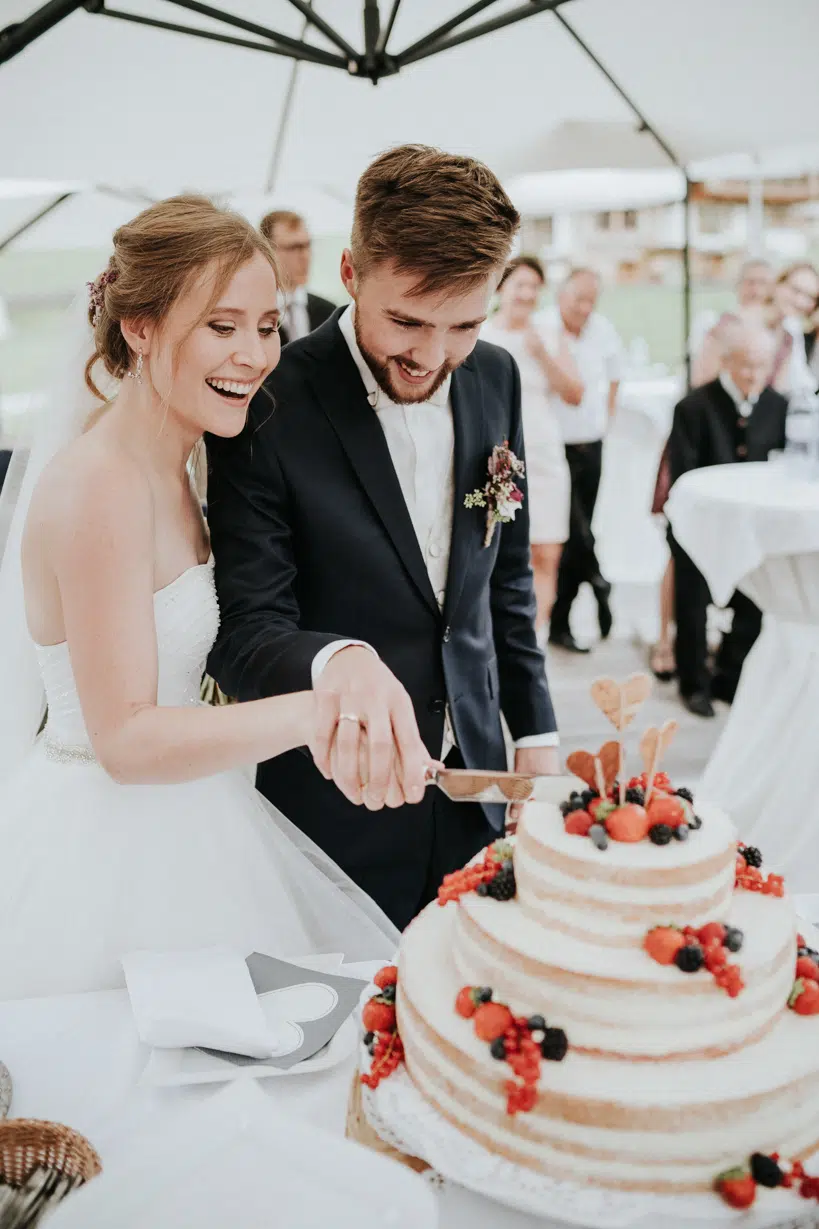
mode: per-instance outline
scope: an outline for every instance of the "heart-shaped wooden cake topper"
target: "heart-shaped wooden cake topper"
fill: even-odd
[[[582,780],[592,789],[597,789],[596,781],[595,758],[588,751],[579,750],[571,753],[566,760],[566,767],[568,771]]]
[[[640,743],[640,752],[647,778],[647,786],[645,800],[647,805],[653,790],[654,780],[659,769],[659,765],[662,757],[671,744],[678,728],[678,723],[673,720],[669,720],[659,729],[652,727],[646,730]]]
[[[620,763],[620,745],[613,739],[602,746],[596,756],[586,751],[580,750],[573,752],[567,757],[566,764],[567,769],[582,780],[592,789],[604,794],[610,789],[617,776]]]
[[[632,722],[643,703],[647,700],[651,690],[651,680],[647,674],[639,673],[631,676],[621,684],[610,678],[597,679],[591,686],[591,694],[593,701],[618,731],[622,731]]]

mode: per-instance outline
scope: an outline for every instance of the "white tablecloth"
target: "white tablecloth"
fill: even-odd
[[[183,1102],[215,1096],[222,1084],[160,1089],[143,1086],[138,1083],[150,1052],[139,1043],[126,990],[0,1003],[0,1058],[10,1070],[14,1086],[11,1114],[15,1117],[32,1117],[64,1122],[87,1136],[100,1153],[104,1164],[124,1153],[137,1132],[149,1131],[163,1113]],[[353,1059],[330,1070],[310,1075],[271,1077],[258,1084],[285,1111],[326,1130],[343,1132],[353,1068]],[[550,1229],[550,1222],[525,1216],[459,1188],[449,1187],[440,1195],[440,1229]]]
[[[725,604],[736,587],[752,598],[763,611],[763,631],[747,660],[729,720],[709,762],[699,789],[702,796],[723,805],[733,816],[745,841],[760,846],[768,864],[785,874],[792,892],[819,893],[819,620],[819,485],[795,480],[783,464],[719,466],[686,474],[674,487],[666,509],[676,537],[704,574],[716,603]]]
[[[674,406],[681,393],[681,383],[675,376],[649,379],[626,379],[621,386],[617,411],[605,441],[601,486],[593,525],[602,573],[612,582],[634,584],[657,584],[664,570],[668,555],[663,531],[650,512],[660,458],[669,432]]]

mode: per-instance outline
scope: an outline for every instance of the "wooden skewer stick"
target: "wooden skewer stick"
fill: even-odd
[[[601,762],[598,756],[594,758],[596,784],[599,795],[601,799],[606,799],[606,793],[605,778]]]
[[[620,806],[624,806],[625,796],[625,752],[624,743],[621,737],[618,742],[619,754],[619,767],[618,771],[619,785],[619,802]]]

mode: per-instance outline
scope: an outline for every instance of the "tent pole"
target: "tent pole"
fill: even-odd
[[[0,31],[0,65],[20,52],[27,46],[72,13],[82,7],[84,0],[51,0],[22,21],[13,24]]]
[[[686,171],[685,180],[685,216],[683,236],[683,353],[685,357],[685,392],[691,392],[691,182]]]
[[[40,221],[77,193],[69,192],[59,196],[43,207],[11,233],[0,239],[0,254],[22,235],[32,228]]]

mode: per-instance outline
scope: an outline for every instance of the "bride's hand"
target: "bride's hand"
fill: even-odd
[[[389,805],[419,802],[424,796],[426,767],[431,759],[420,737],[411,700],[406,691],[388,668],[367,648],[351,646],[338,652],[328,663],[316,685],[316,729],[310,748],[317,766],[326,779],[332,779],[348,799],[357,805],[364,804],[369,810],[378,810],[390,801]],[[363,776],[361,771],[360,749],[366,747],[367,769]]]

